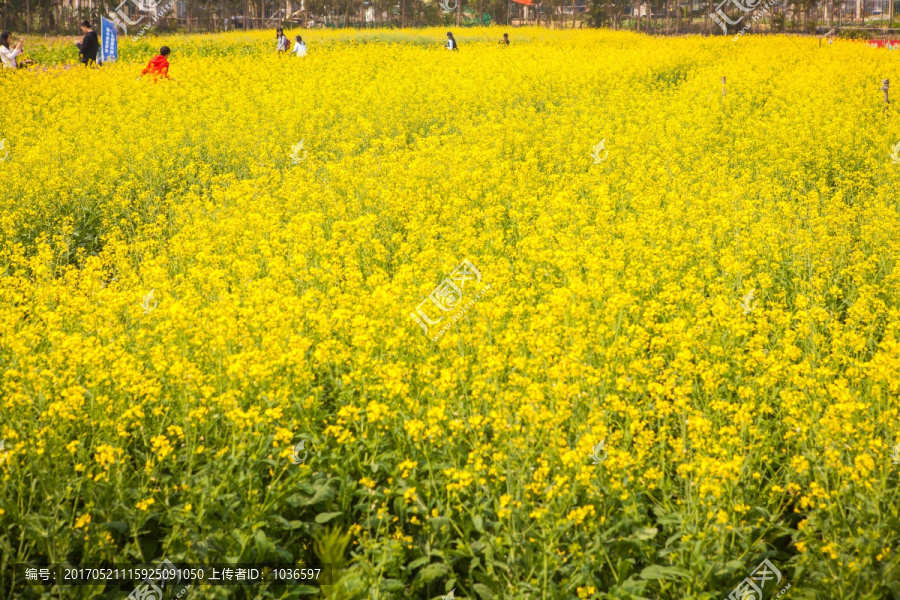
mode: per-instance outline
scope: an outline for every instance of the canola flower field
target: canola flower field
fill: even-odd
[[[514,29],[510,48],[499,48],[496,29],[459,31],[460,53],[441,49],[444,30],[304,33],[310,54],[302,59],[275,56],[271,32],[124,40],[121,61],[98,69],[64,68],[0,73],[8,103],[0,122],[0,354],[0,593],[3,598],[123,598],[131,591],[103,585],[45,587],[26,584],[20,563],[331,563],[332,585],[193,586],[183,598],[717,599],[731,597],[765,558],[780,574],[764,587],[763,598],[900,599],[900,412],[899,167],[889,156],[900,139],[898,108],[884,109],[881,80],[900,81],[899,56],[856,43],[785,37],[655,39],[628,33]],[[150,52],[170,44],[173,81],[135,81]],[[59,46],[29,48],[34,56],[63,56]]]

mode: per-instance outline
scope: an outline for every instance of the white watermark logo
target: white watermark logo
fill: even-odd
[[[308,152],[303,148],[304,141],[302,138],[297,144],[292,147],[292,153],[288,156],[290,156],[292,160],[292,164],[298,164],[304,160],[307,156]],[[302,156],[299,155],[302,151]]]
[[[455,588],[453,588],[449,593],[443,596],[442,595],[442,600],[454,600],[455,598]]]
[[[145,314],[152,312],[158,305],[158,301],[154,299],[154,289],[151,289],[151,291],[143,297],[143,301],[140,305],[143,309]]]
[[[764,559],[752,573],[735,587],[726,600],[763,600],[763,590],[767,581],[774,580],[776,588],[780,583],[783,577],[780,572],[768,559]],[[775,598],[780,598],[791,587],[791,583],[786,585]]]
[[[754,297],[755,289],[754,289],[744,296],[740,305],[744,310],[744,314],[748,314],[757,308],[757,303]]]
[[[900,443],[898,443],[893,449],[891,456],[892,458],[892,464],[900,464]],[[2,449],[2,442],[0,442],[0,449]]]
[[[308,451],[305,450],[305,438],[294,447],[289,455],[293,464],[302,464],[306,459],[308,455]],[[304,453],[302,459],[299,455],[302,450]]]
[[[144,19],[143,15],[139,16],[135,21],[131,19],[123,8],[129,1],[140,10],[140,5],[134,0],[123,0],[116,8],[115,10],[108,13],[110,20],[114,22],[118,28],[122,30],[123,35],[127,35],[127,25],[136,25]]]
[[[605,145],[606,139],[604,139],[594,146],[593,145],[591,156],[594,160],[594,164],[599,164],[606,160],[608,156],[608,150],[605,149]],[[600,152],[606,152],[601,159]]]
[[[597,445],[592,448],[592,452],[589,457],[593,460],[592,464],[599,464],[606,460],[608,456],[608,454],[604,447],[606,437],[597,444]],[[599,455],[602,451],[602,457]]]
[[[4,155],[0,159],[0,161],[4,161],[8,156],[9,154],[8,150],[5,149],[5,145],[6,139],[2,139],[4,140],[0,140],[0,150],[4,151]]]
[[[892,164],[900,164],[900,142],[892,147],[892,151],[889,156],[890,156],[892,160]],[[0,146],[0,149],[2,149],[2,146]]]
[[[756,11],[751,20],[742,27],[741,31],[736,34],[732,39],[736,41],[763,17],[767,15],[769,11],[775,4],[776,0],[768,0],[761,11]],[[738,19],[738,23],[743,18],[742,17]],[[721,21],[719,25],[722,25]],[[725,33],[727,33],[726,29]]]
[[[451,317],[449,321],[432,339],[436,341],[445,332],[475,303],[486,290],[490,289],[490,285],[485,286],[466,305],[462,305],[465,286],[467,281],[481,282],[482,274],[469,259],[464,259],[462,263],[432,291],[428,298],[420,303],[414,312],[410,313],[411,319],[422,328],[426,335],[429,335],[428,325],[438,325],[447,315],[440,314],[436,319],[431,317],[423,310],[423,305],[430,300],[434,306],[442,312],[447,313],[462,309]]]
[[[4,451],[2,457],[0,457],[0,463],[4,462],[6,459],[8,455],[8,451],[5,450],[5,438],[1,440],[0,441],[0,451]]]
[[[741,2],[741,0],[723,0],[716,8],[715,12],[708,15],[723,29],[723,34],[727,34],[727,27],[726,23],[732,25],[737,25],[743,20],[744,14],[740,15],[736,20],[731,20],[725,12],[724,6],[731,3],[743,13],[748,13],[755,9],[761,0],[750,0],[746,2]]]
[[[449,13],[453,11],[457,8],[458,4],[458,0],[440,0],[439,3],[444,13]]]
[[[181,570],[167,559],[163,559],[157,568],[148,570],[158,577],[144,579],[131,593],[126,600],[162,600],[164,597],[164,590],[167,584],[178,585],[181,580]],[[180,598],[187,590],[191,588],[192,584],[187,584],[174,598]]]
[[[131,41],[136,41],[148,30],[163,16],[167,14],[175,4],[175,0],[171,0],[160,9],[155,9],[156,3],[152,11],[154,14],[152,21],[142,27],[140,32]]]
[[[147,12],[152,12],[155,8],[161,4],[161,0],[152,1],[138,0],[133,0],[136,6],[141,10]]]
[[[174,0],[160,10],[156,8],[161,4],[161,0],[124,0],[113,10],[108,13],[109,19],[115,23],[122,31],[123,35],[127,35],[127,25],[137,26],[148,14],[139,16],[134,21],[130,18],[127,11],[122,8],[128,3],[131,3],[138,12],[148,13],[152,13],[155,17],[151,23],[143,27],[141,32],[133,39],[135,40],[147,30],[163,15],[169,10],[174,3]]]

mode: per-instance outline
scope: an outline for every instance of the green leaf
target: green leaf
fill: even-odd
[[[479,571],[475,571],[473,575],[475,580],[480,583],[491,589],[496,590],[500,588],[496,580],[486,573],[486,572],[478,570]],[[504,567],[506,566],[502,565]]]
[[[96,584],[82,586],[80,589],[83,598],[88,599],[96,597],[101,595],[105,590],[105,583],[98,583]]]
[[[476,530],[480,533],[484,533],[483,520],[481,516],[475,515],[473,518],[473,524]]]
[[[671,514],[661,516],[656,519],[657,523],[661,525],[677,525],[682,523],[682,516],[678,513],[669,513]]]
[[[648,580],[658,580],[671,579],[677,577],[690,577],[690,573],[682,568],[656,565],[652,565],[643,569],[640,575],[641,579]]]
[[[429,522],[436,532],[439,532],[441,527],[444,526],[450,525],[450,519],[446,517],[434,517],[429,519]]]
[[[320,485],[314,487],[314,493],[311,498],[301,494],[295,494],[285,499],[285,502],[294,507],[301,507],[314,505],[331,499],[334,495],[334,491],[326,485]]]
[[[728,562],[722,567],[716,570],[715,575],[718,577],[724,576],[745,568],[743,561],[733,560]]]
[[[630,579],[621,584],[620,588],[631,596],[631,600],[648,600],[642,595],[647,585],[647,581],[641,581]]]
[[[395,579],[385,579],[381,581],[380,586],[381,590],[388,592],[394,592],[399,591],[404,589],[404,584],[402,581]]]
[[[652,539],[657,535],[659,530],[654,527],[648,527],[646,528],[642,528],[634,531],[633,535],[636,539],[641,540],[648,540]]]
[[[480,583],[473,584],[473,589],[479,597],[485,600],[493,600],[495,597],[493,593],[490,588],[485,585]]]
[[[449,573],[450,571],[448,567],[443,563],[433,563],[426,566],[417,574],[417,578],[423,582],[427,583]]]
[[[285,503],[293,507],[297,507],[302,506],[306,502],[307,498],[301,494],[294,494],[284,499]]]
[[[315,522],[320,524],[324,524],[342,515],[342,512],[330,512],[328,513],[324,513],[318,514],[315,518]]]
[[[290,589],[292,593],[296,593],[302,595],[316,595],[320,593],[320,589],[317,587],[305,585],[298,585],[294,586],[292,585]]]
[[[124,533],[129,529],[126,523],[119,521],[115,522],[110,522],[103,524],[103,528],[104,527],[110,530],[114,530],[120,533]]]
[[[630,538],[625,538],[616,541],[614,545],[615,554],[621,556],[628,556],[630,552],[638,556],[641,552],[641,547],[637,540]]]
[[[631,573],[634,561],[630,559],[621,559],[621,558],[617,560],[616,570],[617,572],[617,581],[624,582],[628,577]]]
[[[412,571],[429,562],[429,557],[422,557],[411,562],[408,566],[408,570]]]

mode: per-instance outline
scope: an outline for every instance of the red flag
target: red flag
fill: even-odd
[[[530,6],[534,4],[533,3],[532,0],[511,0],[514,2],[521,4]]]

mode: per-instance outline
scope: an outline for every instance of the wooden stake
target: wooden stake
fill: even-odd
[[[726,96],[726,78],[724,75],[722,78],[722,93],[723,97]]]
[[[881,88],[881,89],[884,93],[884,99],[886,106],[889,104],[889,79],[885,79]]]

